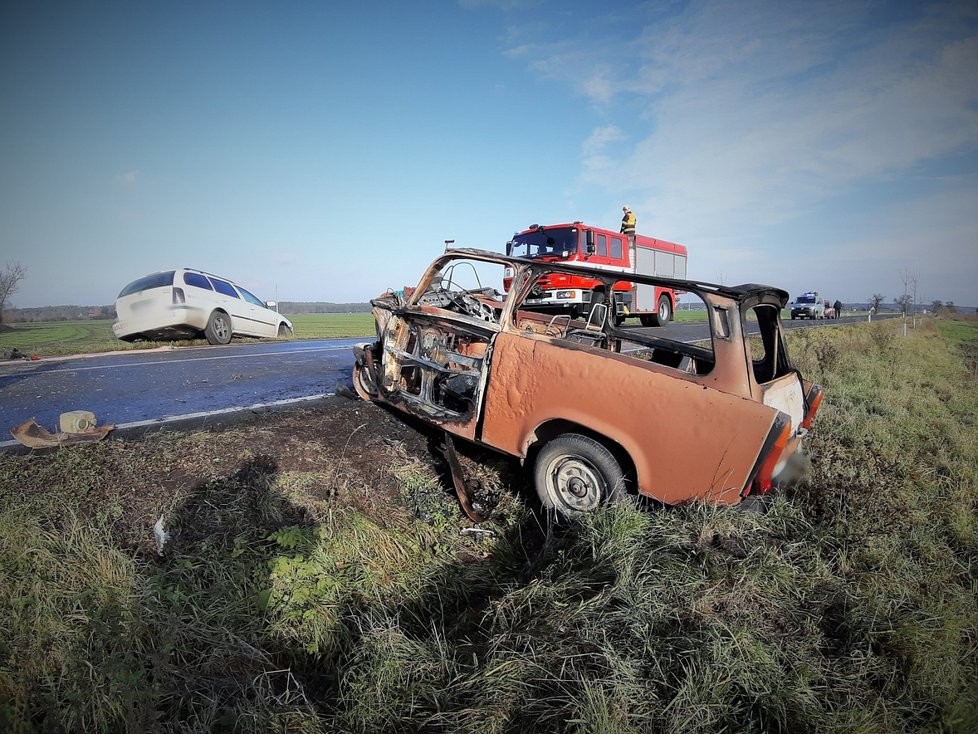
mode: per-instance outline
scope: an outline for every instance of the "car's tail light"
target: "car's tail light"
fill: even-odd
[[[185,304],[185,294],[182,288],[174,287],[172,290],[172,302],[174,305],[181,304]]]
[[[780,411],[770,430],[756,462],[751,478],[745,490],[745,495],[751,492],[765,493],[772,488],[774,471],[784,451],[791,434],[791,424],[790,417]]]
[[[807,401],[807,412],[801,424],[801,428],[808,430],[811,425],[823,399],[824,395],[820,387],[813,385],[809,393]]]

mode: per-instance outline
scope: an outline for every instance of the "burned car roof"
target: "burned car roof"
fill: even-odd
[[[772,295],[779,299],[783,305],[789,301],[788,291],[769,285],[753,283],[729,286],[701,281],[671,278],[663,276],[651,276],[631,273],[627,276],[629,280],[638,283],[668,287],[678,290],[699,293],[713,293],[741,301],[764,295]],[[578,265],[553,261],[545,261],[508,256],[496,252],[473,248],[454,248],[446,251],[439,259],[463,256],[483,260],[528,266],[533,268],[610,280],[615,280],[615,274],[596,270],[585,265]]]

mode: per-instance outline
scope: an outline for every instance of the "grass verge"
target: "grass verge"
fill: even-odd
[[[669,508],[613,507],[571,527],[550,527],[523,506],[519,468],[468,451],[468,469],[503,491],[490,541],[459,537],[464,522],[426,436],[374,406],[348,401],[329,413],[304,410],[221,431],[161,434],[136,441],[117,440],[44,455],[0,456],[0,730],[541,732],[978,731],[978,394],[961,346],[971,341],[974,325],[948,336],[930,321],[904,338],[899,325],[885,322],[790,333],[792,356],[806,374],[824,385],[827,397],[811,437],[812,472],[806,481],[784,491],[765,515],[703,505]],[[150,527],[161,514],[174,537],[159,557]]]
[[[127,342],[117,339],[113,333],[111,320],[91,320],[84,321],[16,323],[10,331],[0,332],[0,352],[16,349],[28,355],[53,356],[153,348],[169,344],[180,346],[207,345],[206,340],[202,339],[165,342]],[[302,314],[289,317],[294,326],[297,339],[321,339],[355,337],[371,337],[375,335],[374,320],[370,313],[349,314]],[[256,340],[236,338],[236,342]]]

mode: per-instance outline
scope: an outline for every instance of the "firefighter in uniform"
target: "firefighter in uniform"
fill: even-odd
[[[630,236],[634,236],[636,231],[636,224],[637,220],[634,214],[626,204],[623,208],[623,213],[620,232]]]

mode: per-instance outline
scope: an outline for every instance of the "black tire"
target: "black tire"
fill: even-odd
[[[796,320],[796,314],[792,313],[791,316],[791,320]]]
[[[651,327],[656,325],[653,315],[644,314],[640,316],[640,322],[643,327]]]
[[[591,312],[596,305],[604,304],[607,299],[605,291],[593,291],[591,297],[590,306],[588,312],[589,318]]]
[[[593,510],[603,504],[613,502],[623,494],[624,474],[613,454],[603,445],[591,438],[579,434],[569,433],[555,438],[544,446],[536,458],[534,466],[534,484],[542,506],[569,518]]]
[[[616,327],[622,326],[625,322],[626,317],[623,315],[616,315],[614,319],[614,323]]]
[[[283,322],[279,324],[277,335],[278,338],[282,339],[286,339],[290,338],[293,334],[292,330]]]
[[[672,306],[668,296],[664,294],[660,296],[657,306],[657,311],[655,315],[651,316],[652,325],[657,326],[666,326],[672,318]]]
[[[228,314],[222,311],[215,311],[210,315],[206,328],[205,326],[204,334],[208,342],[213,345],[223,345],[227,344],[231,341],[232,333],[231,320]]]

